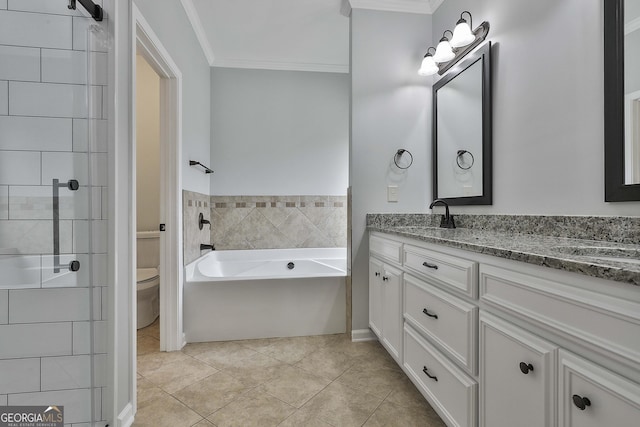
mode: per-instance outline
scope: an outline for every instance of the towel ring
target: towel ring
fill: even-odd
[[[466,150],[458,150],[457,153],[456,161],[457,165],[460,169],[466,170],[470,169],[473,165],[475,161],[474,157],[472,153]],[[460,160],[464,155],[465,154],[469,154],[471,157],[471,162],[468,167],[467,165],[466,167],[461,164]]]
[[[396,166],[400,169],[407,169],[412,165],[413,161],[413,157],[411,153],[408,150],[404,149],[398,149],[394,156],[394,162]],[[410,155],[410,160],[408,165],[403,167],[399,165],[399,161],[404,153],[408,153],[409,157]]]

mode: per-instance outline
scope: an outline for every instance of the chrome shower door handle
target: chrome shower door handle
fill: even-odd
[[[53,228],[53,273],[59,273],[63,269],[67,269],[74,272],[80,270],[80,262],[76,260],[71,261],[68,265],[60,265],[60,242],[59,229],[60,225],[59,204],[59,188],[64,187],[72,191],[76,191],[79,189],[79,185],[78,181],[73,179],[66,182],[62,183],[57,179],[53,179],[52,182],[53,192],[52,196]]]

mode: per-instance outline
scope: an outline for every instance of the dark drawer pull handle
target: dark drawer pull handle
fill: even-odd
[[[591,406],[591,404],[590,400],[586,397],[582,397],[578,395],[573,395],[572,397],[574,405],[577,407],[581,410],[585,410],[587,406]]]
[[[438,315],[437,314],[433,314],[429,313],[427,309],[425,307],[422,312],[426,315],[433,318],[438,319]]]
[[[390,277],[384,276],[382,277],[383,281],[387,281],[390,279],[388,278]]]
[[[424,366],[423,369],[423,373],[428,377],[433,380],[437,382],[438,380],[439,379],[435,376],[429,374],[426,366]]]
[[[434,264],[431,264],[425,261],[422,265],[425,267],[438,270],[438,266]]]
[[[375,276],[380,276],[380,272],[375,272]]]
[[[534,371],[532,364],[528,364],[524,362],[520,362],[519,367],[522,373],[526,375],[527,374],[532,371]]]

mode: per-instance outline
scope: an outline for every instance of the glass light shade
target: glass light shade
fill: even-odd
[[[438,73],[439,69],[432,56],[427,54],[422,61],[421,66],[417,73],[422,76],[428,76]]]
[[[442,63],[447,62],[453,59],[455,55],[449,42],[446,38],[443,38],[437,46],[436,51],[432,59],[437,63]]]
[[[461,23],[457,24],[454,30],[450,43],[452,47],[457,48],[465,46],[471,44],[475,39],[475,37],[466,21],[462,21]]]

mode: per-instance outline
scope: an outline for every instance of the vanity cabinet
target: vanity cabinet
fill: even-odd
[[[370,312],[369,321],[370,327],[397,363],[402,364],[402,330],[403,326],[402,313],[402,283],[403,271],[391,265],[394,261],[392,250],[395,242],[387,243],[383,241],[376,255],[380,258],[385,258],[390,262],[385,262],[373,256],[369,259],[369,308]],[[372,254],[376,253],[373,247]]]
[[[569,352],[561,350],[559,354],[558,390],[559,426],[569,427],[636,426],[640,424],[640,386],[606,369]]]
[[[528,427],[550,427],[555,425],[554,402],[555,391],[553,382],[557,350],[556,346],[514,325],[483,311],[480,315],[480,379],[479,426],[484,427],[511,427],[525,421]]]
[[[370,238],[370,326],[381,342],[448,426],[475,427],[496,427],[520,425],[530,427],[547,427],[636,426],[640,416],[640,290],[629,285],[424,242],[406,237],[372,232]]]

